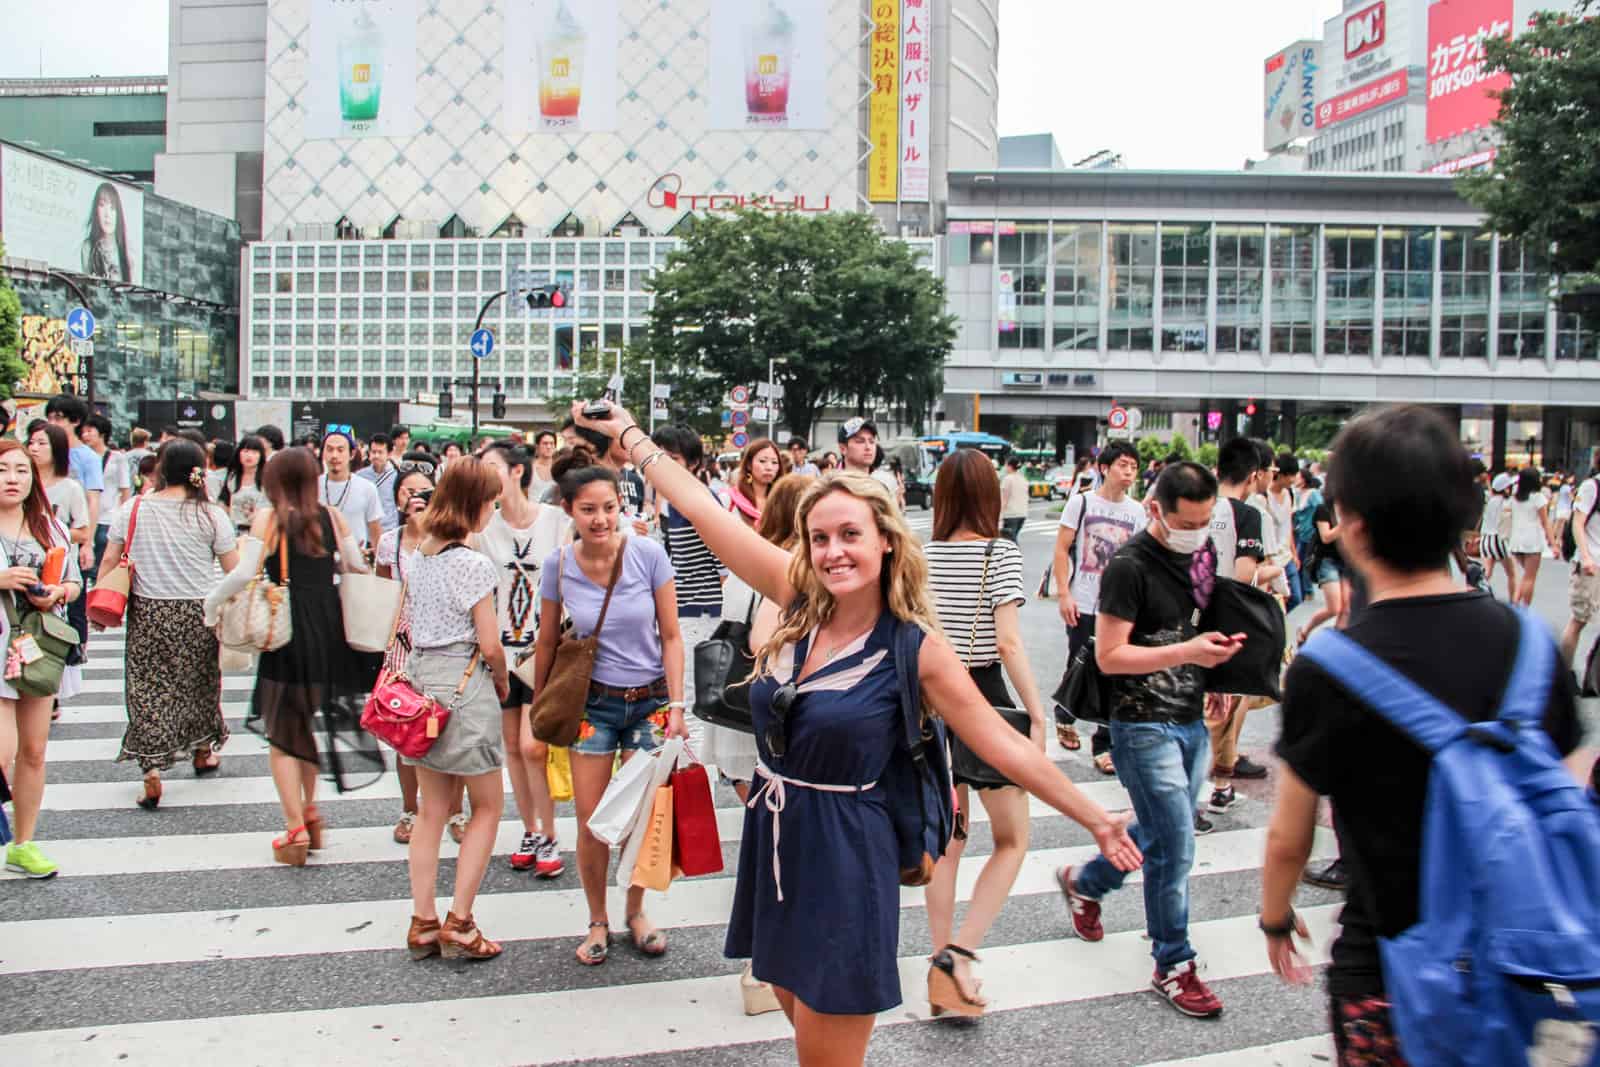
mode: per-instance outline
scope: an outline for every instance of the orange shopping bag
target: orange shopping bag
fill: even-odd
[[[642,831],[644,835],[631,880],[631,885],[664,892],[668,889],[673,875],[672,865],[673,845],[673,791],[670,785],[663,785],[656,790],[649,820]]]

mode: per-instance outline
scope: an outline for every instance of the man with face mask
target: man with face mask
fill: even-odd
[[[1216,584],[1216,554],[1211,545],[1211,519],[1218,483],[1209,471],[1189,461],[1167,466],[1153,490],[1154,508],[1152,523],[1116,553],[1102,575],[1096,630],[1096,658],[1101,671],[1109,677],[1112,750],[1118,774],[1130,794],[1137,819],[1128,829],[1144,853],[1146,921],[1156,965],[1151,986],[1179,1011],[1193,1017],[1212,1017],[1223,1011],[1221,1001],[1200,978],[1188,932],[1188,878],[1195,852],[1194,812],[1211,766],[1211,743],[1203,718],[1205,670],[1232,659],[1242,645],[1242,634],[1198,633],[1195,625]],[[1076,934],[1091,942],[1103,939],[1100,898],[1121,886],[1126,876],[1098,857],[1076,871],[1069,867],[1057,873]]]

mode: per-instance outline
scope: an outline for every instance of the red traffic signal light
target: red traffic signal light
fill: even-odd
[[[1253,400],[1248,400],[1245,410],[1246,417],[1254,417],[1257,413],[1257,406]]]
[[[564,289],[558,285],[547,285],[531,289],[526,296],[527,305],[531,309],[557,309],[566,307],[569,300]]]

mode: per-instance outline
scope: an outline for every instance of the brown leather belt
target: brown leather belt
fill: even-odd
[[[629,688],[610,686],[602,683],[591,681],[589,691],[591,696],[616,697],[629,702],[636,702],[651,698],[666,699],[669,695],[666,681],[664,676],[644,686]]]

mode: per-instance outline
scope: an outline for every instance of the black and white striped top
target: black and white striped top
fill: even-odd
[[[702,617],[717,618],[722,614],[722,578],[724,568],[686,517],[664,505],[662,523],[666,551],[674,569],[679,616],[686,618]]]
[[[925,546],[932,590],[941,627],[959,658],[973,667],[984,667],[999,660],[993,612],[1004,603],[1025,603],[1021,551],[1015,543],[1003,538],[997,540],[989,562],[987,585],[982,584],[986,541],[934,542]],[[981,587],[985,604],[979,601]]]

